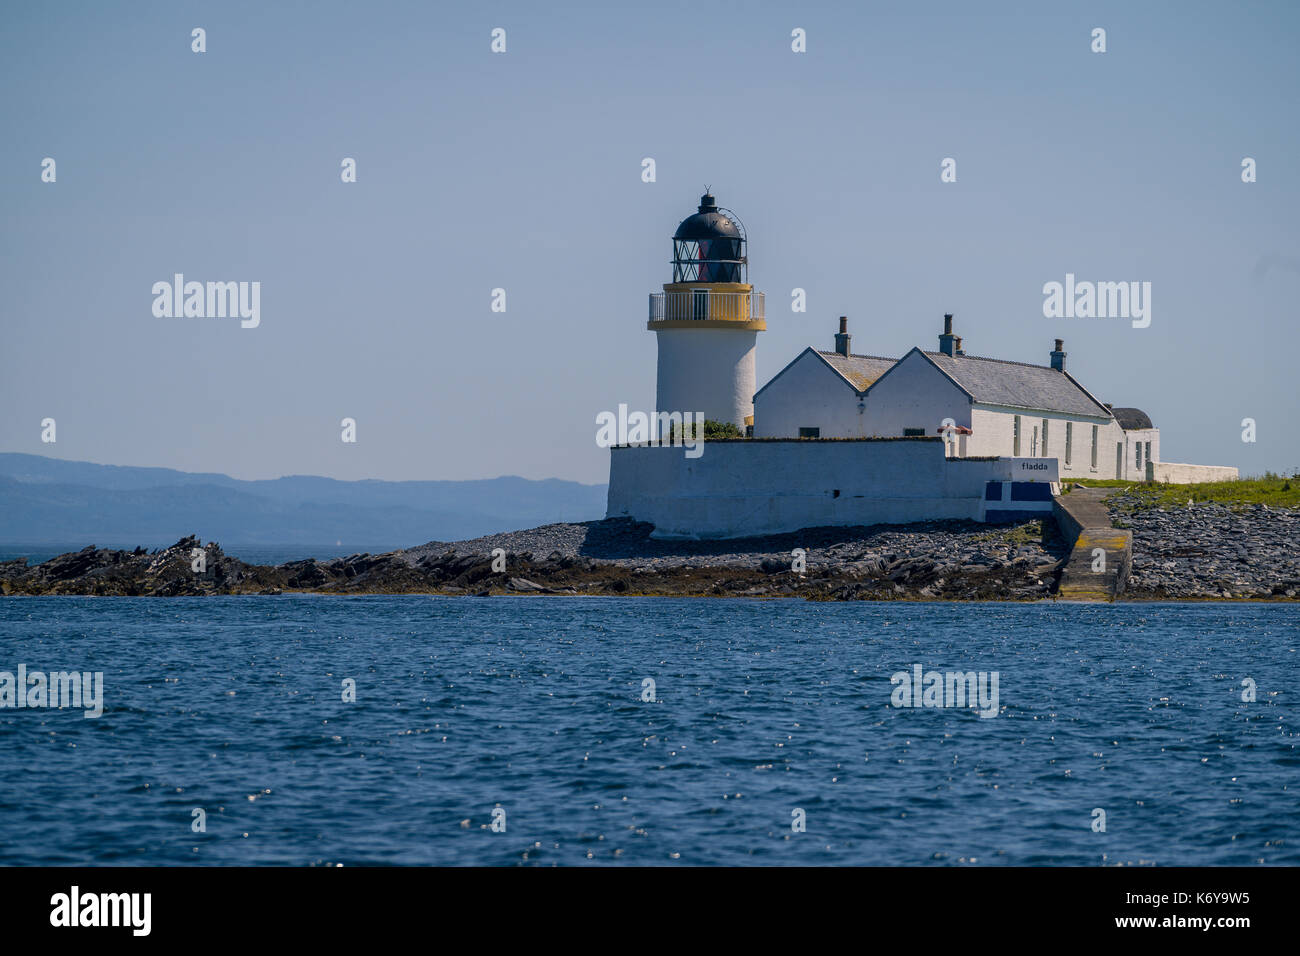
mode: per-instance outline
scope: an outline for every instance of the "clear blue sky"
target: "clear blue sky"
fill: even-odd
[[[748,226],[752,281],[768,294],[768,331],[758,338],[760,385],[808,345],[830,348],[837,315],[849,314],[855,352],[894,355],[935,346],[943,311],[953,311],[968,353],[1045,363],[1054,337],[1065,337],[1070,369],[1103,401],[1144,408],[1161,428],[1166,460],[1238,465],[1245,473],[1300,467],[1297,386],[1300,16],[1294,3],[941,4],[717,3],[162,3],[5,4],[0,17],[0,205],[4,223],[0,262],[0,450],[265,478],[291,473],[399,480],[519,475],[605,481],[608,454],[594,445],[598,411],[654,405],[655,337],[645,330],[646,295],[669,279],[670,235],[707,184]],[[1042,285],[1070,272],[1083,279],[1151,281],[1154,319],[1146,330],[1117,319],[1044,319]],[[151,286],[178,271],[192,279],[261,281],[261,327],[241,330],[236,319],[155,319]],[[342,417],[358,420],[358,444],[339,441]],[[40,443],[42,418],[58,420],[58,444]],[[340,183],[341,158],[357,159],[358,183]],[[957,184],[939,182],[942,158],[957,159]],[[507,30],[507,54],[489,52],[492,28]],[[1258,420],[1258,443],[1241,443],[1242,418]],[[807,289],[808,312],[790,313],[792,288]],[[1106,28],[1108,53],[1090,52],[1092,28]],[[1257,159],[1258,183],[1241,183],[1240,161]],[[807,30],[808,53],[790,52],[792,28]],[[507,313],[490,312],[492,288],[507,289]],[[207,53],[190,52],[194,26],[207,29]],[[57,160],[57,184],[39,181],[45,156]],[[641,159],[656,158],[657,183],[641,182]]]

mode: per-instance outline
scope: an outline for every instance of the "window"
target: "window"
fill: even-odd
[[[1029,457],[1038,457],[1038,452],[1039,430],[1038,426],[1033,426],[1031,430],[1030,447]]]
[[[925,437],[925,428],[903,428],[903,437]]]
[[[1065,463],[1067,466],[1071,463],[1072,455],[1072,427],[1073,423],[1066,421],[1065,446]]]
[[[1140,472],[1143,466],[1143,442],[1137,442],[1135,449],[1135,463],[1136,469]]]
[[[801,427],[798,429],[800,438],[819,438],[820,431],[819,427]]]
[[[1044,418],[1042,421],[1042,456],[1047,457],[1049,453],[1048,448],[1049,420]]]
[[[1097,468],[1098,458],[1099,432],[1099,426],[1093,424],[1091,432],[1091,468],[1095,470]]]
[[[1145,443],[1146,459],[1149,464],[1151,461],[1151,442],[1148,441]]]
[[[1017,414],[1013,420],[1013,457],[1020,457],[1020,450],[1021,417]]]

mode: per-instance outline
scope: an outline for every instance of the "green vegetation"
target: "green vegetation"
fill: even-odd
[[[993,542],[1014,545],[1030,544],[1043,542],[1046,538],[1044,520],[1036,519],[1031,521],[1008,528],[1001,528],[982,534],[976,535],[972,540],[978,542]]]
[[[708,441],[724,439],[745,438],[744,431],[731,422],[722,422],[706,419],[704,423],[704,440]],[[682,429],[682,425],[674,425],[671,432],[673,440],[678,440],[678,434]],[[689,432],[688,437],[693,439],[697,434],[697,426],[693,425]]]
[[[744,430],[730,422],[718,422],[706,419],[704,423],[704,436],[706,441],[730,438],[745,438]]]
[[[1043,541],[1045,537],[1045,526],[1043,520],[1034,520],[1002,532],[1001,536],[1002,540],[1009,544],[1029,544]]]
[[[1141,483],[1116,480],[1066,479],[1089,487],[1124,489],[1125,493],[1141,499],[1140,509],[1186,507],[1189,499],[1196,503],[1212,502],[1232,507],[1242,507],[1258,504],[1265,504],[1271,507],[1300,508],[1300,475],[1288,477],[1266,472],[1264,476],[1231,481],[1190,484]]]

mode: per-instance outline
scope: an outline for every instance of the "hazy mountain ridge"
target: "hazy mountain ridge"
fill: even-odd
[[[0,453],[0,540],[15,542],[73,542],[160,547],[190,533],[225,543],[314,544],[337,541],[356,542],[359,549],[394,548],[436,540],[455,540],[553,522],[590,520],[604,515],[606,487],[556,479],[532,480],[512,476],[468,481],[343,481],[310,475],[248,481],[219,474],[183,472],[164,468],[101,465],[15,453]]]

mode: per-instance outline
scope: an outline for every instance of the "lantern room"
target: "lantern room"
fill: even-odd
[[[718,206],[713,195],[707,191],[702,197],[697,212],[681,222],[673,237],[673,283],[747,283],[746,239],[743,226],[735,214]]]

